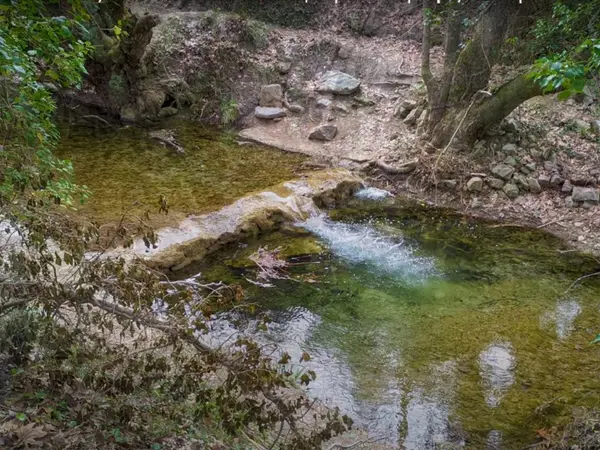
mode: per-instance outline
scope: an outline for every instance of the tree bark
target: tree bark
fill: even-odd
[[[467,144],[479,134],[484,122],[499,122],[520,103],[513,105],[513,99],[524,97],[523,101],[531,96],[530,88],[521,94],[513,92],[517,86],[524,87],[523,82],[518,83],[513,80],[497,92],[494,99],[484,99],[485,91],[488,87],[492,69],[498,60],[507,30],[519,11],[519,3],[512,0],[491,0],[482,13],[474,29],[472,37],[466,44],[463,50],[459,51],[461,34],[460,30],[464,14],[460,6],[451,8],[448,13],[445,48],[445,59],[442,74],[437,78],[432,75],[429,60],[431,44],[430,39],[430,24],[424,9],[424,26],[422,50],[423,61],[421,70],[428,92],[428,106],[429,112],[424,130],[424,137],[437,147],[445,146],[456,130],[457,124],[462,122],[463,130],[459,130],[456,134],[458,140],[466,139]],[[505,114],[492,120],[488,115],[492,111],[499,113],[508,109]],[[475,112],[485,113],[485,118],[471,118]],[[429,0],[424,0],[424,8],[431,6]],[[504,100],[499,102],[495,97],[501,94]]]
[[[458,145],[469,145],[473,143],[489,128],[498,124],[517,107],[525,101],[531,98],[542,94],[541,88],[532,80],[527,78],[523,75],[519,75],[499,88],[493,95],[477,98],[466,108],[450,108],[441,122],[437,125],[435,135],[431,143],[437,147],[449,144],[449,141],[462,120],[462,125],[455,138]]]

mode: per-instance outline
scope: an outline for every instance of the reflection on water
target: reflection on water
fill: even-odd
[[[555,326],[557,337],[562,340],[566,339],[572,332],[574,328],[574,321],[581,312],[581,306],[577,301],[573,299],[561,300],[557,301],[556,306],[554,310],[545,312],[541,319],[542,325],[546,326],[551,323]]]
[[[502,397],[513,384],[515,380],[514,374],[516,363],[512,347],[510,343],[490,344],[480,355],[479,361],[481,378],[482,378],[485,388],[486,403],[493,408],[498,407]]]
[[[236,330],[225,315],[220,318],[224,336],[233,331],[251,335],[261,342],[275,344],[297,361],[304,350],[313,358],[305,365],[317,373],[317,380],[309,386],[309,394],[351,415],[356,424],[393,448],[422,449],[449,448],[505,449],[521,448],[535,442],[535,430],[570,414],[570,405],[594,404],[600,400],[600,380],[596,377],[600,348],[587,346],[585,352],[574,352],[575,345],[589,342],[598,328],[600,313],[597,306],[600,285],[592,282],[577,289],[577,301],[557,298],[580,274],[594,271],[596,262],[571,252],[562,254],[555,251],[557,242],[539,232],[493,227],[454,216],[429,213],[425,216],[386,204],[382,217],[375,214],[355,220],[334,211],[331,218],[315,217],[300,225],[303,230],[286,229],[273,234],[266,240],[270,248],[281,247],[282,254],[302,256],[291,259],[290,280],[275,280],[272,290],[246,285],[248,299],[261,305],[274,318],[267,333],[257,333],[253,315],[242,317],[243,325]],[[206,278],[244,283],[244,276],[253,277],[252,264],[243,264],[237,251],[249,254],[266,241],[256,240],[244,243],[245,248],[214,256],[214,262],[203,268]],[[539,406],[553,402],[560,397],[562,406],[538,415]]]

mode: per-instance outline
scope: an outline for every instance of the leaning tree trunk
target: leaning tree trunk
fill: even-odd
[[[541,93],[534,83],[522,76],[518,76],[493,93],[487,92],[493,66],[498,61],[508,28],[517,15],[519,4],[513,0],[492,0],[484,11],[475,27],[471,38],[462,51],[459,51],[460,39],[460,28],[465,15],[464,5],[456,4],[448,9],[446,24],[445,61],[441,74],[437,78],[432,75],[429,61],[431,33],[427,10],[424,19],[422,74],[428,93],[428,111],[423,129],[425,138],[435,147],[442,147],[451,143],[470,144],[489,127],[499,122],[524,101]],[[433,0],[424,0],[424,8],[430,8]]]

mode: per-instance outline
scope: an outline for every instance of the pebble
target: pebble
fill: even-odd
[[[585,238],[583,237],[585,236],[582,235],[578,236],[578,240],[579,242],[583,242]]]

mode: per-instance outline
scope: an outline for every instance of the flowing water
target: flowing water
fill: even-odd
[[[218,318],[212,338],[220,341],[234,333],[248,334],[263,342],[275,343],[297,362],[304,351],[309,352],[312,360],[304,365],[317,372],[318,379],[309,386],[309,393],[348,414],[374,437],[383,438],[390,446],[411,449],[444,448],[521,448],[535,441],[535,431],[567,420],[572,406],[594,406],[600,399],[598,373],[600,349],[589,343],[600,330],[600,284],[592,279],[565,294],[573,279],[598,269],[596,260],[566,250],[562,242],[544,233],[466,219],[443,211],[402,204],[384,195],[360,195],[377,201],[364,201],[260,238],[233,246],[202,267],[204,278],[245,284],[248,299],[270,313],[273,320],[268,333],[257,333],[255,315],[236,316],[236,327],[227,315]],[[246,258],[260,246],[278,247],[290,263],[290,280],[274,280],[272,289],[261,289],[244,281],[255,277],[255,266]]]
[[[262,190],[270,186],[294,178],[294,172],[306,158],[297,154],[285,153],[269,148],[258,146],[241,146],[236,144],[233,137],[195,123],[174,122],[162,125],[174,130],[178,141],[186,150],[185,155],[180,155],[152,140],[145,129],[130,127],[113,130],[97,130],[83,127],[71,128],[64,126],[61,130],[62,139],[57,152],[59,157],[72,161],[75,171],[77,184],[88,185],[93,195],[82,210],[88,216],[101,222],[109,222],[119,220],[122,214],[129,212],[138,213],[148,208],[156,212],[159,196],[164,195],[170,207],[170,214],[154,225],[164,225],[170,221],[175,222],[185,215],[192,213],[202,213],[218,209],[249,193]]]

